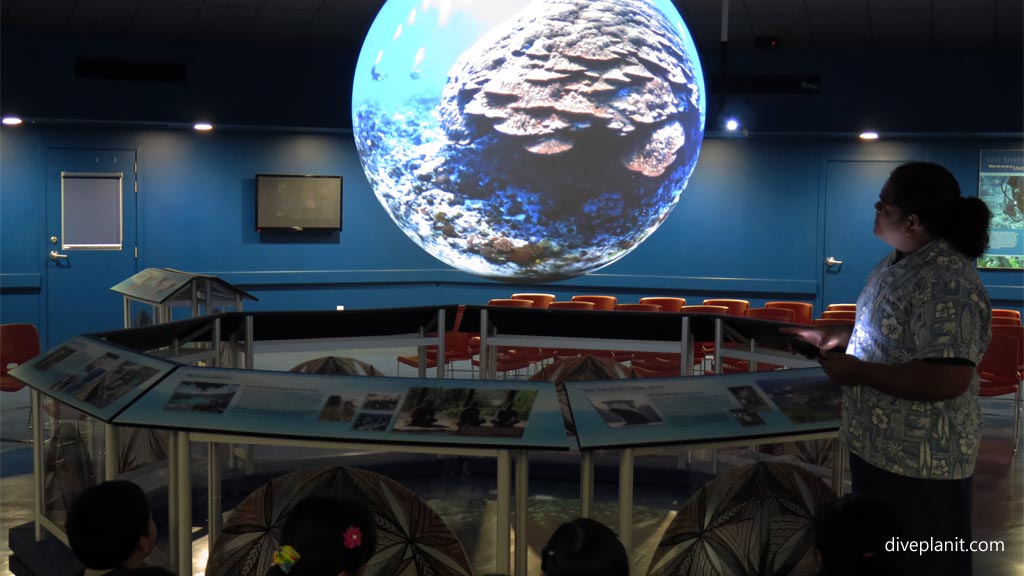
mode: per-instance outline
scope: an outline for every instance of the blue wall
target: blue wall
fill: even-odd
[[[217,275],[255,294],[260,300],[246,308],[264,310],[357,308],[481,302],[522,290],[552,291],[564,298],[582,292],[612,293],[631,301],[650,294],[681,295],[695,301],[712,296],[738,296],[756,301],[785,298],[815,301],[820,311],[823,230],[824,170],[826,160],[933,160],[950,166],[968,194],[977,193],[978,150],[1018,147],[1018,140],[912,140],[865,143],[823,138],[707,139],[689,186],[676,209],[657,232],[631,254],[605,269],[584,277],[541,286],[502,284],[452,270],[422,252],[393,224],[370,190],[349,135],[240,131],[203,134],[179,130],[88,129],[25,126],[0,130],[0,281],[1,321],[42,323],[45,306],[44,156],[47,148],[135,149],[139,163],[138,240],[140,255],[137,268],[168,267]],[[343,232],[321,236],[258,233],[254,227],[254,174],[263,172],[341,174],[344,178]],[[987,271],[982,275],[998,305],[1021,308],[1024,289],[1020,271]],[[121,319],[94,318],[98,330]],[[864,242],[878,242],[866,230]]]
[[[582,292],[612,293],[631,300],[643,295],[739,296],[756,302],[780,298],[812,300],[821,306],[826,161],[931,159],[951,167],[967,193],[976,193],[979,149],[1021,149],[1024,130],[1024,80],[1021,51],[754,51],[729,53],[729,74],[819,74],[820,95],[719,94],[709,82],[710,124],[725,105],[746,109],[759,136],[747,139],[707,138],[698,165],[676,210],[647,242],[620,261],[587,277],[541,286],[499,284],[450,269],[425,254],[400,232],[376,201],[362,172],[348,128],[355,48],[307,49],[50,36],[9,30],[0,39],[0,109],[33,119],[21,128],[0,128],[0,321],[46,324],[45,160],[47,148],[134,149],[139,162],[138,267],[170,267],[219,275],[260,297],[249,309],[331,309],[339,303],[351,308],[460,302],[478,303],[519,290],[549,290],[563,297]],[[258,234],[253,225],[255,173],[315,173],[344,175],[344,230],[337,235]],[[76,57],[178,62],[188,66],[188,81],[175,83],[82,79],[74,75]],[[998,305],[1021,308],[1024,290],[1020,271],[989,271],[982,275]],[[871,123],[889,134],[913,134],[915,138],[866,144],[849,140],[849,134]],[[208,135],[184,129],[202,115],[221,127]],[[721,72],[715,49],[702,54],[707,75]],[[89,318],[101,330],[121,319]],[[865,230],[863,243],[878,242]],[[94,314],[84,302],[80,313]]]

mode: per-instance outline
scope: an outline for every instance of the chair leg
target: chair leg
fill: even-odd
[[[1019,384],[1014,397],[1014,428],[1012,452],[1016,453],[1018,448],[1019,440],[1019,432],[1021,417],[1021,410],[1022,410],[1020,394],[1020,386]]]

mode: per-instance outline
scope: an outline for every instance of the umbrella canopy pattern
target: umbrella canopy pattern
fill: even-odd
[[[333,356],[327,356],[306,361],[299,364],[290,369],[289,372],[320,374],[333,374],[359,376],[383,376],[385,375],[370,364],[353,358]]]
[[[575,427],[569,407],[568,397],[564,382],[628,379],[637,377],[632,369],[611,359],[586,355],[582,355],[563,359],[553,363],[531,376],[530,381],[548,381],[554,383],[566,430],[574,435]]]
[[[833,500],[835,495],[821,479],[794,464],[761,462],[731,470],[710,481],[685,503],[667,529],[652,558],[648,576],[738,576],[815,575],[813,519],[818,507]]]
[[[272,554],[279,546],[280,531],[287,514],[297,502],[309,496],[331,496],[352,498],[366,502],[377,516],[378,540],[375,553],[367,565],[364,576],[469,576],[472,572],[470,562],[461,544],[439,516],[414,493],[394,480],[372,472],[346,467],[324,469],[299,470],[274,479],[254,491],[230,514],[210,555],[206,572],[207,576],[246,576],[265,573],[271,564]]]

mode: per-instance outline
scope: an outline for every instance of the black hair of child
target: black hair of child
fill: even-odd
[[[88,488],[75,497],[70,505],[65,525],[70,546],[77,559],[88,568],[97,570],[118,568],[129,559],[138,546],[140,538],[149,536],[151,510],[145,493],[137,484],[122,480],[112,480]]]
[[[366,504],[356,500],[325,496],[310,496],[297,503],[289,513],[283,525],[280,540],[280,546],[290,546],[299,554],[299,559],[287,574],[280,566],[271,566],[266,576],[336,576],[342,572],[352,575],[357,574],[373,555],[376,547],[376,517]],[[354,542],[345,540],[358,532],[358,545],[352,546]]]
[[[586,518],[577,518],[559,526],[551,536],[541,553],[541,567],[545,576],[629,576],[629,563],[625,549],[614,531],[600,522]]]

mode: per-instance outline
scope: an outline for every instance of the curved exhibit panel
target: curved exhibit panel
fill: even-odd
[[[695,165],[703,137],[705,109],[704,77],[693,40],[675,7],[667,0],[606,0],[484,1],[388,0],[379,12],[361,48],[353,86],[353,122],[356,144],[366,174],[380,203],[408,237],[437,259],[466,272],[506,281],[549,281],[577,276],[601,268],[625,256],[658,228],[676,204]]]
[[[262,371],[183,367],[177,370],[121,414],[116,423],[211,432],[254,434],[278,437],[348,440],[401,445],[417,444],[492,447],[502,446],[562,450],[569,449],[555,392],[548,383],[518,382],[462,381],[266,372]],[[466,417],[471,408],[476,410],[476,419]]]

